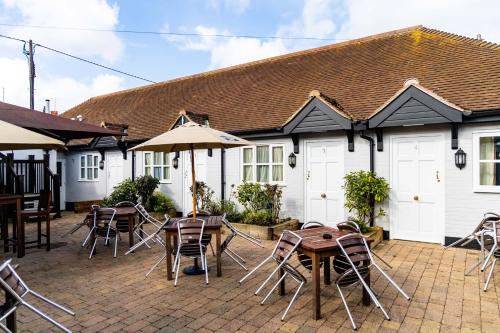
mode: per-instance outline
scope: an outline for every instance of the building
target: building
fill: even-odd
[[[381,34],[181,78],[92,98],[64,113],[64,117],[79,117],[93,125],[105,122],[128,125],[128,136],[123,142],[106,138],[73,144],[66,161],[68,189],[66,199],[70,202],[99,199],[110,193],[115,185],[125,178],[150,173],[161,179],[161,190],[174,199],[179,210],[189,210],[190,182],[186,154],[181,154],[177,169],[173,165],[174,155],[126,152],[126,148],[162,133],[182,119],[190,119],[255,141],[258,146],[224,151],[196,151],[197,175],[221,197],[229,197],[233,185],[246,181],[274,182],[283,186],[283,214],[305,221],[316,220],[333,223],[344,220],[348,214],[343,205],[342,181],[347,172],[370,168],[391,182],[391,197],[385,208],[387,215],[376,220],[392,238],[443,243],[465,234],[476,225],[484,212],[497,209],[500,189],[499,163],[500,123],[500,46],[478,39],[473,39],[419,26]],[[454,156],[460,147],[466,154],[466,164],[457,167]],[[290,166],[287,159],[292,152],[296,157],[296,166]]]

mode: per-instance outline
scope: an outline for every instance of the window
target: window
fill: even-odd
[[[158,152],[145,152],[144,155],[144,174],[153,176],[162,182],[171,182],[171,158],[170,153]]]
[[[484,133],[475,133],[473,139],[474,146],[473,157],[474,185],[474,190],[480,192],[500,192],[500,132],[489,132]]]
[[[90,181],[94,181],[98,180],[99,160],[99,155],[95,154],[80,155],[80,180]]]
[[[284,172],[283,163],[284,149],[283,145],[259,145],[254,147],[246,147],[242,148],[242,180],[246,182],[273,183],[279,183],[284,181],[283,170]]]

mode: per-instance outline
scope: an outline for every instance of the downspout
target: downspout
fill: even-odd
[[[370,151],[369,149],[370,166],[370,170],[373,174],[375,172],[374,161],[374,153],[375,145],[374,140],[372,137],[365,135],[365,131],[361,131],[360,136],[363,139],[368,141],[369,143]],[[369,223],[370,227],[374,227],[374,219],[375,203],[373,198],[370,198],[370,206],[372,207],[372,211],[370,215],[370,219]]]
[[[132,151],[132,157],[131,161],[132,163],[131,174],[131,178],[133,182],[135,180],[136,168],[136,156],[135,151]]]
[[[221,196],[221,200],[225,200],[225,187],[226,183],[225,178],[225,150],[223,147],[221,150]]]

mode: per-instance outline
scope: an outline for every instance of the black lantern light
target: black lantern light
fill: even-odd
[[[459,169],[463,169],[466,165],[466,153],[460,148],[456,151],[455,156],[455,164]]]
[[[177,169],[178,167],[178,159],[176,156],[172,161],[172,162],[174,169]]]
[[[296,155],[292,152],[288,157],[288,163],[291,168],[294,168],[296,165]]]
[[[99,169],[103,170],[104,168],[104,161],[102,158],[99,162]]]

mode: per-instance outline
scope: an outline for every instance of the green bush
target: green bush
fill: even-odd
[[[270,205],[269,195],[263,188],[260,184],[256,183],[249,183],[245,182],[238,186],[236,190],[236,197],[238,201],[242,204],[245,210],[254,212],[265,209],[268,209]]]
[[[125,201],[130,201],[136,203],[138,199],[138,196],[136,191],[135,184],[131,179],[127,179],[119,183],[116,187],[115,185],[113,192],[109,196],[104,198],[102,204],[105,207],[113,207],[120,202]]]
[[[201,181],[196,181],[196,196],[197,200],[196,204],[197,206],[197,210],[205,211],[209,211],[209,207],[213,199],[213,196],[214,192],[205,182]],[[191,185],[190,188],[190,192],[193,193],[193,189]]]
[[[245,223],[261,225],[270,225],[278,223],[281,206],[282,189],[277,185],[273,185],[267,184],[263,185],[256,183],[243,183],[237,187],[235,193],[236,197],[245,209],[243,213],[243,222]],[[263,220],[257,221],[259,217]]]
[[[226,214],[226,219],[231,222],[238,222],[242,220],[242,214],[238,212],[236,205],[233,201],[229,200],[211,200],[207,206],[207,211],[214,215],[221,215]]]
[[[265,226],[269,226],[275,224],[275,220],[273,220],[273,215],[271,211],[269,210],[265,210],[253,211],[245,210],[242,214],[242,218],[243,218],[242,222],[248,224],[258,225]]]
[[[153,211],[155,212],[164,214],[168,212],[168,210],[175,207],[173,200],[162,193],[158,191],[155,191],[152,196],[151,200],[153,207]]]
[[[136,178],[135,183],[135,187],[137,195],[141,198],[142,203],[148,212],[153,209],[152,197],[155,190],[159,184],[159,179],[155,178],[150,175],[146,175],[144,176],[140,176]]]
[[[360,227],[362,232],[368,232],[370,229],[367,225],[371,223],[372,213],[374,217],[386,215],[381,207],[375,215],[375,204],[380,204],[389,197],[390,188],[387,180],[382,177],[378,177],[374,172],[360,170],[360,171],[351,172],[344,177],[345,182],[343,187],[345,191],[345,207],[349,209],[349,212],[355,211],[355,215],[350,217],[351,220],[357,223]]]

